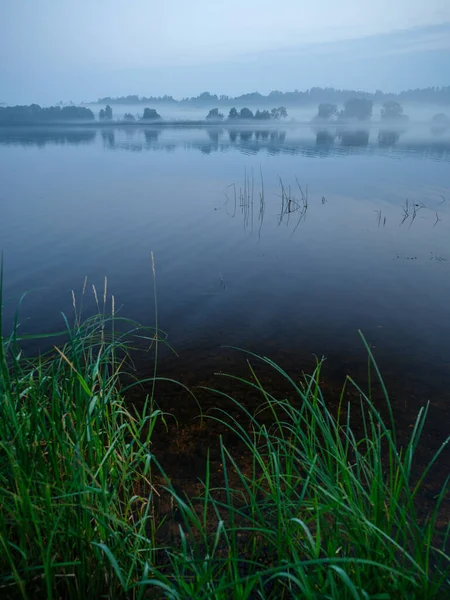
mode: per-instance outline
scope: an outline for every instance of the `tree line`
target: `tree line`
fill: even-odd
[[[228,120],[259,120],[263,121],[274,120],[279,120],[288,116],[286,108],[282,106],[278,108],[273,108],[270,110],[258,110],[254,113],[248,108],[244,107],[239,111],[234,107],[230,109],[228,116]],[[206,117],[206,121],[219,122],[224,120],[224,114],[219,112],[218,107],[210,110]]]
[[[42,107],[36,104],[31,105],[13,106],[0,107],[0,125],[10,125],[19,124],[24,125],[28,124],[43,123],[79,121],[93,121],[95,118],[94,113],[89,109],[85,107],[69,106],[62,107],[58,106],[46,107]]]
[[[148,97],[135,95],[124,96],[115,98],[109,97],[100,98],[97,102],[103,104],[182,104],[197,106],[215,105],[220,106],[241,105],[264,106],[276,104],[286,106],[302,106],[321,103],[344,104],[353,97],[369,99],[375,104],[383,104],[390,101],[405,102],[414,102],[446,105],[450,105],[450,86],[434,86],[426,88],[411,89],[396,93],[384,92],[378,89],[375,93],[348,89],[338,89],[331,87],[315,87],[302,91],[296,90],[287,92],[273,91],[266,95],[255,92],[244,94],[239,96],[217,95],[206,91],[194,97],[187,97],[177,100],[170,96],[152,96]]]
[[[24,105],[0,107],[0,126],[15,125],[25,125],[74,122],[80,123],[85,122],[91,123],[95,121],[95,116],[92,110],[86,107],[70,106],[62,106],[42,107],[36,104]],[[101,109],[98,116],[100,121],[107,122],[113,120],[113,110],[109,104],[103,109]],[[145,108],[141,120],[145,121],[162,119],[155,109]],[[131,122],[137,120],[132,114],[128,113],[124,116],[123,121]]]
[[[330,103],[320,103],[318,106],[318,111],[313,120],[318,121],[344,121],[350,119],[355,119],[359,121],[367,121],[372,117],[373,109],[373,101],[366,98],[351,98],[345,104],[341,111],[336,104]],[[404,113],[404,109],[400,103],[396,101],[391,100],[383,103],[380,112],[381,121],[389,121],[404,122],[410,119]]]

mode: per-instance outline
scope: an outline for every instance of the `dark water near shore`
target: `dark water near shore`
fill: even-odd
[[[192,383],[203,377],[202,370],[220,368],[222,355],[228,368],[232,361],[219,347],[229,344],[265,354],[289,367],[309,369],[315,355],[328,357],[329,372],[338,378],[348,372],[365,373],[366,355],[357,332],[360,328],[372,346],[390,387],[406,391],[402,401],[412,410],[429,398],[435,406],[435,435],[444,436],[449,430],[450,382],[450,135],[433,136],[428,130],[411,129],[399,136],[393,132],[349,132],[336,136],[302,127],[281,130],[175,129],[42,130],[17,128],[0,132],[0,247],[4,253],[5,324],[9,325],[21,293],[30,290],[21,307],[21,328],[25,334],[62,329],[61,311],[71,313],[71,289],[81,290],[85,276],[101,290],[104,276],[123,314],[149,325],[154,323],[153,292],[150,252],[155,254],[160,327],[169,333],[169,341],[179,353]],[[90,293],[83,302],[87,312],[95,306]]]

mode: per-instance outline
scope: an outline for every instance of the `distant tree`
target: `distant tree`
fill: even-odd
[[[157,112],[155,109],[145,108],[144,111],[143,115],[142,120],[154,120],[161,119],[161,117]]]
[[[236,109],[234,107],[230,109],[228,117],[230,119],[235,119],[239,118],[239,115]]]
[[[212,95],[208,92],[202,92],[197,98],[193,98],[190,100],[198,101],[202,103],[206,103],[219,101],[218,100],[218,96],[216,95]]]
[[[254,116],[255,119],[258,120],[270,120],[271,118],[271,113],[267,110],[261,110],[263,111],[257,110]]]
[[[224,116],[221,112],[220,114],[218,108],[215,108],[210,110],[206,118],[207,120],[212,121],[222,121],[224,118]]]
[[[450,119],[447,115],[443,113],[438,114],[434,115],[431,121],[431,130],[433,134],[441,134],[445,132],[450,126]]]
[[[210,105],[214,106],[219,104],[262,107],[269,105],[300,106],[323,103],[330,103],[343,106],[348,100],[356,98],[370,100],[375,104],[380,105],[389,101],[408,102],[416,102],[448,106],[450,102],[450,85],[438,87],[431,87],[423,89],[412,89],[400,92],[399,94],[385,93],[378,89],[373,93],[347,89],[338,89],[330,87],[321,88],[317,87],[301,91],[297,89],[289,92],[273,91],[266,96],[255,92],[234,97],[220,96],[205,92],[194,98],[184,98],[178,101],[169,96],[153,97],[123,96],[119,98],[106,97],[98,99],[97,103],[101,105],[110,104],[123,104],[138,103],[144,105],[154,105],[158,103],[190,104],[203,106]]]
[[[446,114],[442,113],[438,113],[432,117],[432,124],[435,126],[442,126],[446,127],[450,126],[450,119]]]
[[[95,117],[91,110],[85,107],[79,107],[72,105],[74,106],[66,106],[60,109],[60,111],[56,111],[56,107],[51,107],[42,110],[49,113],[50,121],[52,117],[58,120],[68,121],[79,120],[93,120]]]
[[[271,111],[271,115],[272,119],[274,119],[278,120],[282,118],[287,118],[287,111],[285,107],[282,106],[278,108],[273,108]]]
[[[105,108],[105,109],[100,110],[99,117],[100,120],[112,120],[112,117],[113,115],[111,106],[108,104]]]
[[[340,114],[341,117],[345,119],[356,119],[362,121],[370,119],[372,115],[373,105],[373,101],[366,98],[350,98],[345,104],[344,110]]]
[[[318,106],[318,112],[316,118],[324,120],[328,120],[334,116],[338,114],[338,109],[336,105],[331,103],[320,103]]]
[[[123,118],[124,121],[132,122],[135,121],[135,117],[130,113],[125,113],[124,117]]]
[[[247,119],[245,120],[253,119],[254,117],[253,112],[249,109],[245,107],[240,110],[239,117],[241,119]]]
[[[93,112],[89,109],[85,107],[69,106],[59,107],[61,106],[45,107],[41,107],[38,105],[34,104],[27,106],[14,106],[0,107],[0,124],[7,125],[28,125],[51,122],[86,121],[90,121],[95,119]]]
[[[388,101],[383,104],[381,110],[381,117],[384,121],[384,119],[403,119],[406,117],[403,113],[403,107],[399,102],[395,101]]]

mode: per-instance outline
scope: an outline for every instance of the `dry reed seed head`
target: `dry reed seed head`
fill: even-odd
[[[104,306],[106,306],[107,288],[107,276],[105,276],[104,281],[104,293],[103,298],[104,302]]]
[[[99,308],[98,296],[97,295],[96,289],[94,284],[92,284],[93,291],[96,303],[98,308]]]
[[[155,276],[155,264],[153,251],[151,251],[151,257],[152,271],[154,278]]]

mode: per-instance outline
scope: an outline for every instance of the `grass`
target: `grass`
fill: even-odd
[[[408,443],[399,448],[387,391],[382,384],[385,404],[382,408],[350,378],[345,382],[359,393],[357,407],[346,403],[343,389],[337,411],[330,408],[320,388],[321,362],[312,374],[296,381],[270,360],[248,354],[249,379],[232,378],[260,399],[260,409],[253,411],[220,389],[208,390],[236,408],[231,412],[219,407],[203,417],[204,428],[218,424],[234,432],[241,442],[239,454],[220,441],[222,480],[219,485],[206,459],[201,492],[195,499],[174,488],[151,448],[159,425],[171,426],[157,406],[157,384],[137,409],[127,400],[131,388],[122,383],[135,337],[157,346],[162,333],[148,330],[107,310],[106,286],[102,308],[96,316],[82,320],[79,311],[72,326],[66,320],[67,343],[50,354],[29,360],[20,350],[21,340],[17,323],[11,335],[2,335],[0,361],[0,598],[126,598],[215,599],[286,598],[364,600],[450,598],[450,564],[447,552],[448,528],[439,526],[439,513],[448,491],[447,478],[426,517],[419,516],[418,503],[426,477],[445,445],[419,474],[412,467],[429,408],[420,410]],[[268,391],[252,365],[257,362],[281,375],[290,387],[291,393],[278,398]],[[160,517],[157,499],[164,491],[171,496],[172,514]],[[371,371],[382,381],[370,350],[366,344]],[[168,542],[161,533],[170,523],[173,532]]]

